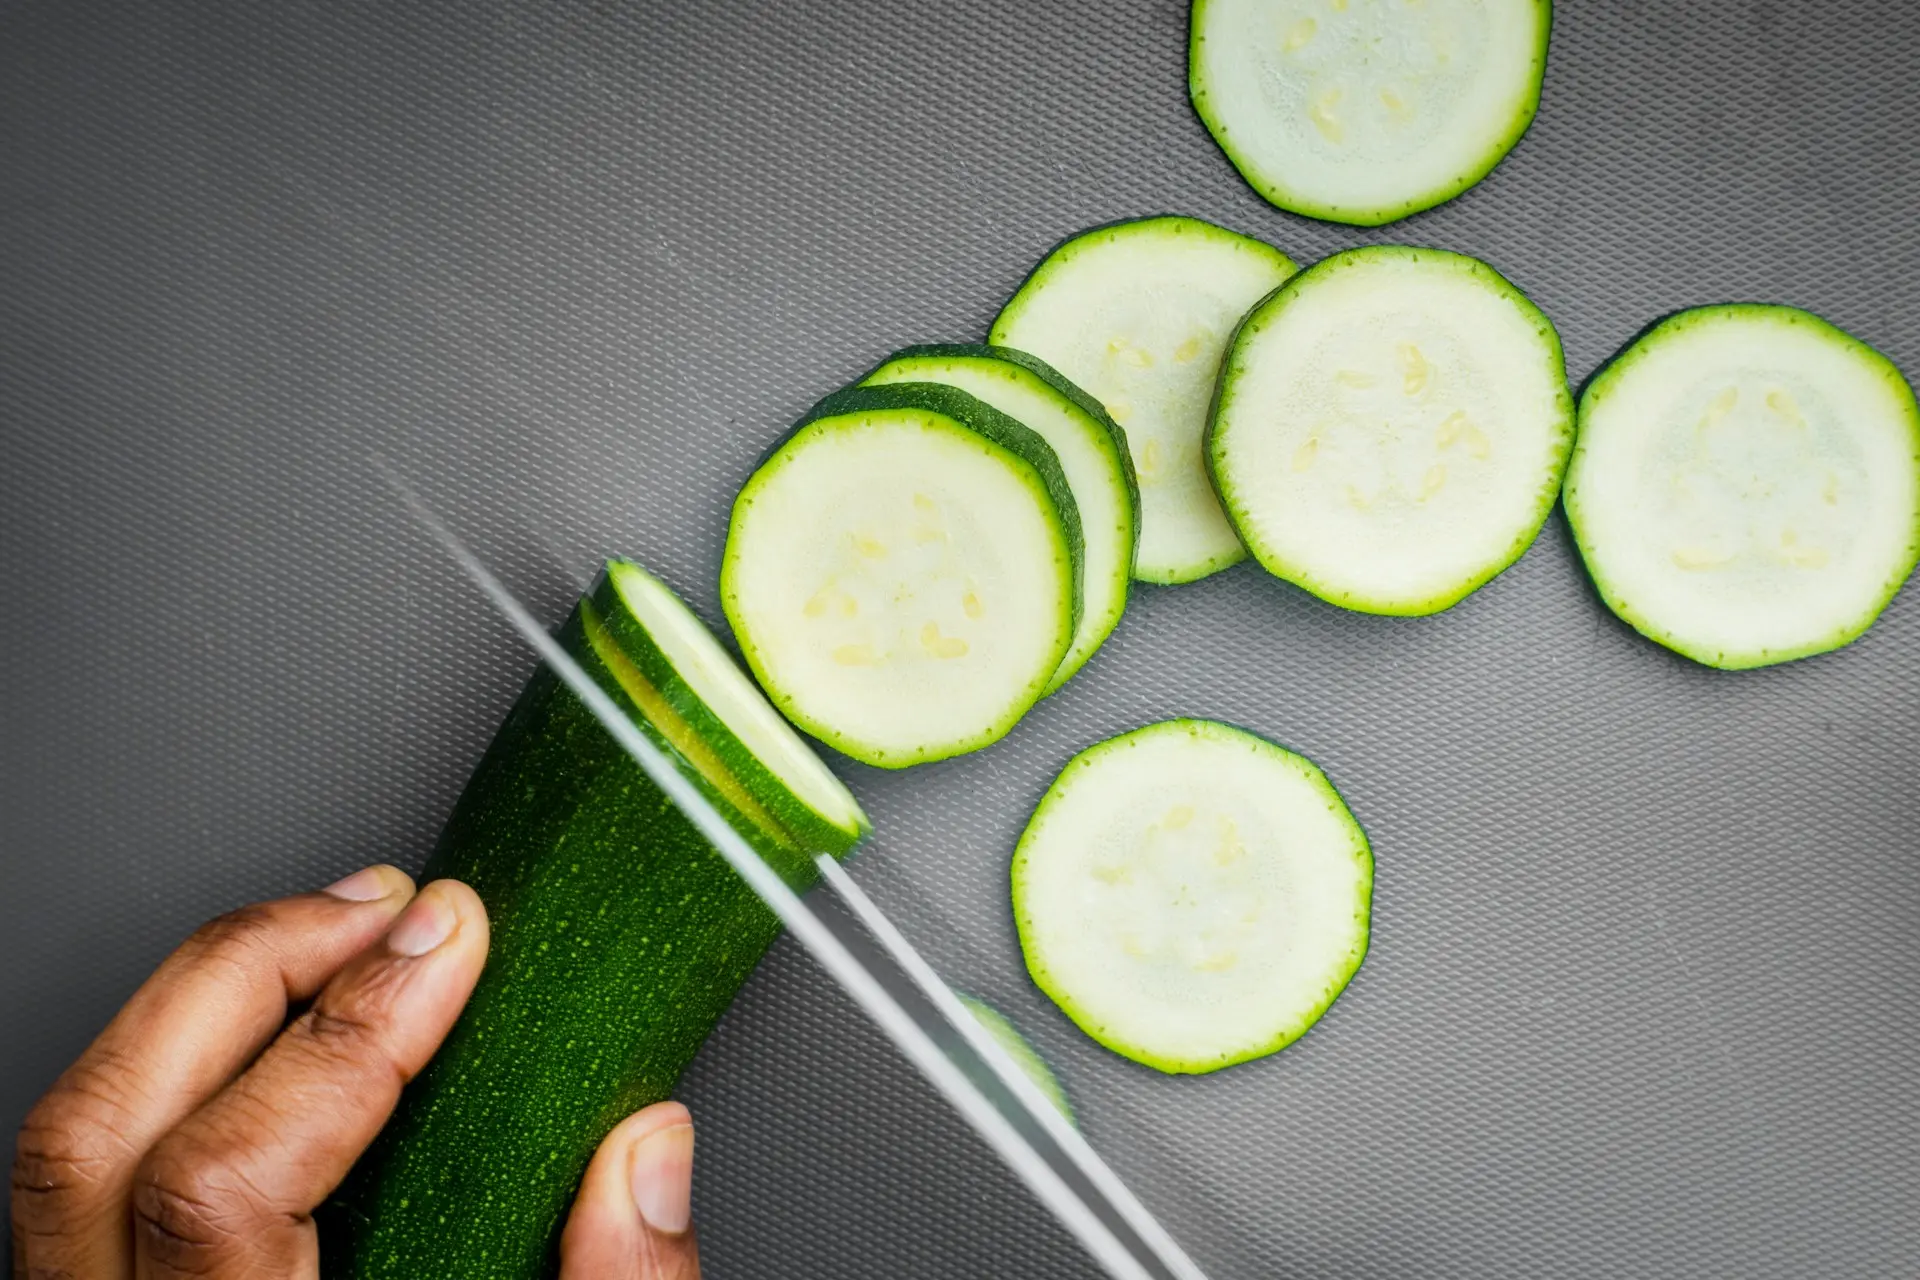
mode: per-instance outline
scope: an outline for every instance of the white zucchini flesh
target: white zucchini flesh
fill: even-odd
[[[1050,694],[1080,669],[1117,626],[1126,606],[1138,534],[1137,493],[1123,441],[1116,445],[1109,428],[1034,371],[1011,359],[998,357],[985,347],[959,351],[906,352],[891,359],[864,379],[865,386],[924,380],[961,389],[1038,433],[1056,453],[1078,506],[1084,544],[1082,612],[1073,642],[1047,686]]]
[[[608,576],[619,597],[675,673],[746,752],[743,758],[723,743],[717,746],[736,773],[744,773],[750,785],[759,780],[742,766],[751,765],[772,775],[772,782],[821,821],[855,839],[867,829],[867,818],[851,792],[771,705],[761,691],[726,652],[705,624],[660,580],[631,562],[613,561],[607,567]]]
[[[1242,176],[1273,204],[1309,216],[1357,225],[1379,225],[1443,202],[1479,181],[1512,149],[1535,115],[1545,66],[1552,7],[1548,0],[1195,0],[1191,23],[1188,85],[1195,109]]]
[[[1920,557],[1920,415],[1913,392],[1895,367],[1872,348],[1809,313],[1786,307],[1742,304],[1686,310],[1652,328],[1592,381],[1581,398],[1579,439],[1567,477],[1566,508],[1584,558],[1602,596],[1619,616],[1651,639],[1709,666],[1738,669],[1771,664],[1832,650],[1863,634],[1902,585]]]
[[[1453,605],[1519,558],[1537,535],[1557,495],[1573,439],[1573,412],[1560,343],[1551,323],[1515,287],[1479,260],[1437,250],[1377,247],[1339,253],[1297,276],[1248,316],[1227,355],[1208,443],[1209,461],[1224,504],[1250,551],[1269,571],[1345,608],[1384,614],[1426,614]]]
[[[1172,1074],[1205,1072],[1271,1053],[1304,1034],[1345,986],[1367,952],[1373,863],[1366,837],[1324,774],[1309,761],[1243,730],[1209,721],[1177,720],[1152,725],[1096,745],[1074,758],[1047,792],[1017,847],[1012,866],[1013,910],[1026,962],[1036,983],[1091,1037],[1127,1058]]]
[[[722,600],[749,664],[780,710],[807,732],[866,764],[898,768],[976,749],[1002,737],[1044,691],[1075,631],[1075,570],[1067,533],[1038,473],[1019,458],[936,411],[894,407],[818,418],[794,433],[752,477],[737,498],[722,571]]]
[[[1093,395],[1126,433],[1141,493],[1141,530],[1134,574],[1141,581],[1166,584],[1192,581],[1245,559],[1245,552],[1221,510],[1201,462],[1201,440],[1220,356],[1235,325],[1248,308],[1295,272],[1293,261],[1266,244],[1194,219],[1163,216],[1094,229],[1065,243],[1045,260],[1004,308],[992,329],[991,342],[1035,354]]]

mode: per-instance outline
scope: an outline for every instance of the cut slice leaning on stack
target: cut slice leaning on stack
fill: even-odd
[[[902,382],[933,382],[965,391],[1038,433],[1057,454],[1077,506],[1084,543],[1081,616],[1071,647],[1047,685],[1050,693],[1077,672],[1113,631],[1125,609],[1139,531],[1139,496],[1125,437],[1097,402],[1045,363],[1020,351],[983,345],[916,346],[896,353],[863,380],[863,385],[889,385]]]
[[[1386,223],[1448,200],[1482,179],[1512,149],[1534,117],[1544,74],[1552,6],[1545,0],[1194,0],[1190,28],[1189,89],[1195,109],[1226,155],[1253,188],[1277,206],[1308,216],[1361,226]]]
[[[1430,249],[1375,247],[1336,254],[1295,277],[1246,316],[1222,367],[1208,437],[1208,461],[1223,504],[1250,552],[1271,572],[1345,608],[1381,614],[1426,614],[1450,607],[1519,558],[1536,536],[1555,500],[1572,440],[1572,408],[1559,340],[1550,322],[1518,289],[1478,259]]]
[[[721,600],[750,667],[779,709],[804,730],[864,763],[897,769],[974,750],[1001,738],[1046,691],[1073,641],[1079,616],[1081,535],[1076,504],[1056,454],[1038,434],[967,393],[948,386],[922,382],[842,390],[817,405],[749,479],[735,500],[721,571]]]
[[[1195,219],[1169,215],[1091,229],[1060,246],[1042,262],[999,314],[989,340],[1039,357],[1098,399],[1127,436],[1139,483],[1142,521],[1135,577],[1164,584],[1193,581],[1246,557],[1208,483],[1199,451],[1207,405],[1225,342],[1243,312],[1294,272],[1292,260],[1265,244]]]
[[[1567,475],[1565,505],[1588,569],[1607,605],[1642,634],[1701,663],[1722,668],[1749,668],[1817,654],[1847,644],[1867,629],[1911,573],[1920,555],[1920,409],[1899,371],[1877,351],[1808,312],[1777,305],[1725,305],[1686,310],[1653,327],[1592,380],[1581,398],[1579,440]]]

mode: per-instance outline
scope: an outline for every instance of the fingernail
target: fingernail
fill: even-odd
[[[402,956],[417,957],[426,954],[448,939],[459,921],[454,908],[433,885],[429,885],[405,909],[388,932],[387,943],[390,950]]]
[[[355,902],[375,901],[388,895],[390,891],[382,866],[372,866],[354,873],[327,887],[323,892],[334,897]]]
[[[692,1125],[678,1124],[649,1134],[636,1147],[632,1167],[632,1193],[641,1216],[655,1232],[676,1236],[686,1231],[690,1223],[691,1177],[694,1137]]]

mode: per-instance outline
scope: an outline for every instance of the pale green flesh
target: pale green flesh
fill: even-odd
[[[1588,569],[1609,606],[1649,638],[1709,666],[1740,669],[1806,657],[1844,645],[1865,631],[1910,574],[1920,554],[1920,411],[1899,372],[1875,351],[1816,317],[1784,306],[1734,305],[1685,311],[1652,329],[1596,378],[1581,399],[1580,435],[1566,483],[1567,510]]]
[[[906,356],[888,362],[864,380],[867,385],[925,381],[943,384],[967,392],[1038,433],[1057,454],[1078,507],[1084,544],[1082,613],[1071,646],[1049,682],[1050,693],[1080,669],[1118,624],[1126,606],[1136,534],[1135,515],[1123,461],[1116,457],[1102,427],[1034,373],[1017,364],[988,357]]]
[[[1090,1036],[1127,1058],[1173,1073],[1205,1072],[1271,1053],[1305,1033],[1345,986],[1367,949],[1373,862],[1364,834],[1324,775],[1308,761],[1241,730],[1208,721],[1168,721],[1098,744],[1076,756],[1050,788],[1020,841],[1012,866],[1013,913],[1029,970],[1037,984]]]
[[[678,676],[733,737],[734,743],[709,744],[726,756],[742,750],[747,758],[726,760],[738,776],[755,764],[768,775],[743,778],[750,785],[772,783],[824,822],[854,838],[867,829],[867,820],[854,796],[786,722],[686,605],[661,581],[631,562],[613,561],[607,571],[623,605],[642,627]]]
[[[1039,475],[1024,462],[937,412],[889,408],[819,419],[798,431],[749,481],[736,503],[722,574],[723,604],[753,672],[781,710],[801,728],[864,763],[897,768],[974,750],[1002,737],[1045,690],[1074,634],[1074,561],[1059,516]]]
[[[1033,353],[1097,398],[1127,435],[1141,495],[1141,528],[1134,574],[1139,580],[1164,584],[1191,581],[1236,563],[1246,555],[1214,495],[1202,461],[1201,444],[1215,372],[1232,330],[1246,310],[1294,272],[1286,255],[1264,244],[1194,219],[1162,217],[1094,229],[1054,250],[1004,308],[992,329],[991,342]]]
[[[1452,606],[1517,559],[1534,540],[1558,492],[1574,431],[1559,340],[1543,315],[1493,269],[1472,258],[1433,250],[1379,247],[1340,253],[1297,276],[1253,312],[1239,330],[1224,366],[1208,442],[1210,465],[1225,507],[1247,548],[1269,571],[1343,607],[1383,614],[1425,614]]]
[[[1191,21],[1189,88],[1196,111],[1249,185],[1277,206],[1310,216],[1363,226],[1388,222],[1452,198],[1487,174],[1520,139],[1537,109],[1551,19],[1548,0],[1195,0]]]

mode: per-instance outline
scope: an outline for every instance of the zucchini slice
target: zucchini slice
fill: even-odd
[[[863,385],[887,385],[902,382],[932,382],[961,389],[1033,430],[1055,451],[1075,499],[1084,540],[1083,597],[1079,624],[1070,647],[1046,688],[1050,694],[1080,669],[1118,624],[1127,600],[1139,530],[1139,495],[1125,436],[1097,402],[1041,360],[1011,349],[979,345],[930,345],[910,348],[895,354],[864,379]]]
[[[753,474],[736,498],[720,574],[723,606],[754,673],[780,710],[803,729],[859,761],[885,768],[905,767],[979,749],[1001,738],[1045,692],[1073,640],[1079,614],[1081,538],[1077,508],[1057,456],[1038,434],[963,391],[929,382],[845,389],[821,401]]]
[[[1005,1015],[984,1000],[956,992],[961,1003],[1068,1122],[1078,1123],[1065,1090],[1046,1062]]]
[[[1127,1058],[1169,1073],[1203,1073],[1271,1053],[1296,1040],[1322,1015],[1359,967],[1368,945],[1373,862],[1366,836],[1324,774],[1313,763],[1243,730],[1205,720],[1174,720],[1149,726],[1089,747],[1072,760],[1044,796],[1016,850],[1011,869],[1013,913],[1028,968],[1035,982],[1092,1038]]]
[[[1518,559],[1536,537],[1556,497],[1573,439],[1573,415],[1560,342],[1548,318],[1494,269],[1471,257],[1430,249],[1367,247],[1336,254],[1293,278],[1246,316],[1223,365],[1209,430],[1207,459],[1223,502],[1244,543],[1267,570],[1337,605],[1370,613],[1409,615],[1433,613],[1455,604]]]
[[[1209,485],[1201,456],[1201,439],[1216,371],[1230,333],[1244,312],[1296,270],[1291,259],[1263,243],[1192,218],[1165,216],[1098,227],[1068,240],[1046,257],[1002,310],[991,331],[990,342],[1037,355],[1094,396],[1127,434],[1143,506],[1135,577],[1163,585],[1192,581],[1241,561],[1246,555]]]
[[[1589,383],[1580,400],[1580,433],[1566,481],[1565,504],[1579,547],[1601,596],[1619,616],[1647,637],[1707,666],[1752,669],[1842,647],[1866,631],[1920,561],[1920,408],[1901,373],[1877,351],[1816,316],[1785,306],[1734,304],[1685,310],[1653,326]]]
[[[464,1013],[425,1071],[407,1088],[391,1121],[324,1212],[326,1274],[348,1280],[486,1276],[525,1280],[545,1276],[580,1176],[602,1137],[629,1112],[667,1096],[779,929],[774,916],[549,669],[533,675],[460,798],[422,877],[458,876],[480,893],[493,927],[489,962]],[[810,853],[843,850],[868,824],[857,806],[743,678],[689,611],[643,570],[616,564],[558,633],[561,643],[612,696],[632,698],[650,735],[797,886],[813,876]]]
[[[595,624],[601,625],[614,644],[595,649],[648,724],[658,727],[682,756],[699,761],[699,774],[732,783],[730,800],[798,848],[841,854],[867,834],[866,818],[851,793],[783,719],[692,611],[661,581],[636,564],[615,559],[583,609],[589,640],[597,640]]]
[[[1379,225],[1439,204],[1483,179],[1516,144],[1535,116],[1545,67],[1553,6],[1544,0],[1193,0],[1189,49],[1189,91],[1199,117],[1243,178],[1273,205],[1307,216],[1354,225]]]

